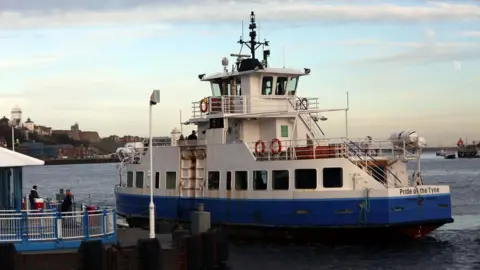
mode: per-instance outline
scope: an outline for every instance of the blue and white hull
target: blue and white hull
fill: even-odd
[[[372,191],[359,191],[351,192],[339,191],[335,198],[320,198],[314,199],[308,198],[310,192],[304,192],[294,199],[272,199],[268,198],[250,199],[232,198],[228,199],[210,198],[184,198],[169,196],[154,196],[156,218],[160,220],[189,222],[190,211],[197,209],[199,203],[204,204],[205,210],[211,213],[211,221],[213,225],[228,226],[246,226],[260,230],[267,228],[271,230],[276,229],[293,229],[338,230],[392,228],[391,233],[402,235],[413,238],[418,238],[443,225],[453,221],[451,211],[451,200],[448,186],[423,186],[419,188],[406,188],[390,189],[384,192]],[[126,217],[129,222],[139,225],[148,223],[148,212],[149,196],[141,190],[133,190],[119,187],[116,191],[117,209],[119,215]]]

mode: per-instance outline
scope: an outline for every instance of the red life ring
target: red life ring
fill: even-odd
[[[271,142],[270,147],[271,153],[275,155],[280,153],[282,149],[282,145],[280,140],[278,138],[274,138]],[[277,143],[277,148],[274,147],[275,143]]]
[[[200,111],[203,113],[206,113],[208,109],[208,102],[207,98],[203,98],[200,102],[199,107],[200,107]]]
[[[255,153],[258,155],[263,155],[265,151],[265,144],[262,140],[258,140],[255,144]],[[262,148],[260,149],[259,150],[259,145]]]

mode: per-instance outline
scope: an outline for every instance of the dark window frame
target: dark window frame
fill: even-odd
[[[127,171],[127,181],[126,183],[127,187],[133,187],[134,185],[134,172],[132,171]]]
[[[156,172],[155,175],[155,188],[158,189],[160,188],[160,172]]]
[[[252,172],[252,189],[255,190],[267,190],[268,188],[268,178],[269,174],[268,170],[255,170],[253,171]],[[263,173],[266,173],[266,179],[263,179]],[[256,177],[259,176],[260,176],[260,178]]]
[[[235,190],[244,190],[242,191],[248,190],[248,179],[249,179],[247,170],[243,171],[235,171]],[[242,181],[241,183],[237,180],[240,178],[243,178],[243,179],[240,180]],[[242,177],[241,177],[237,177],[241,174]],[[243,177],[244,176],[245,176],[244,178]]]
[[[220,171],[208,171],[207,176],[208,174],[207,184],[208,190],[219,190],[220,186]]]
[[[343,168],[339,167],[333,167],[329,168],[323,168],[322,173],[322,182],[323,182],[322,186],[325,188],[342,188],[344,184],[343,185],[344,180],[343,173]],[[328,180],[326,181],[326,179],[330,179],[332,176],[332,175],[325,177],[326,175],[326,171],[327,169],[327,173],[329,173],[333,174],[335,172],[328,172],[330,170],[338,170],[337,172],[340,177],[340,185],[338,184],[329,184],[332,182],[328,182],[332,180]],[[328,185],[325,185],[326,182]]]
[[[272,178],[271,176],[272,182],[272,189],[275,190],[289,190],[290,184],[290,174],[289,170],[272,170]],[[287,172],[287,178],[286,176],[287,182],[286,180],[287,185],[284,184],[286,183],[276,183],[280,181],[278,180],[283,180],[282,178],[278,179],[277,178],[277,174],[285,174],[283,173]],[[283,187],[287,186],[286,187],[286,188]]]
[[[135,188],[144,188],[145,176],[145,175],[144,171],[135,171]],[[140,176],[142,177],[139,177]]]
[[[303,168],[301,169],[295,169],[294,172],[294,188],[298,190],[312,190],[317,189],[318,185],[318,180],[317,169],[309,168],[310,169]],[[301,175],[302,173],[307,174],[313,174],[308,177],[314,176],[314,181],[312,180],[306,180],[301,178],[306,177],[305,175]],[[300,182],[305,182],[303,183],[298,183]]]
[[[172,190],[176,189],[177,185],[177,172],[175,171],[168,171],[166,172],[165,173],[166,178],[165,176],[166,189],[168,190]],[[174,182],[174,186],[172,186],[172,176],[171,178],[172,173],[175,177],[173,178]]]

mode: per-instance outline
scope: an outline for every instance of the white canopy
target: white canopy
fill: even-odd
[[[44,165],[45,162],[39,159],[34,158],[14,151],[12,151],[6,148],[0,147],[0,168],[3,167],[14,167],[35,166]]]

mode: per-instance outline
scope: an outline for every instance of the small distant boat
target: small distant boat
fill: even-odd
[[[472,144],[464,144],[463,140],[460,138],[457,143],[457,147],[458,147],[457,151],[458,155],[458,158],[479,158],[478,147],[476,142],[472,142]]]
[[[444,154],[444,159],[456,159],[456,154],[454,153],[448,153]]]
[[[445,154],[445,152],[442,148],[442,150],[436,152],[436,156],[443,156],[444,158]]]

